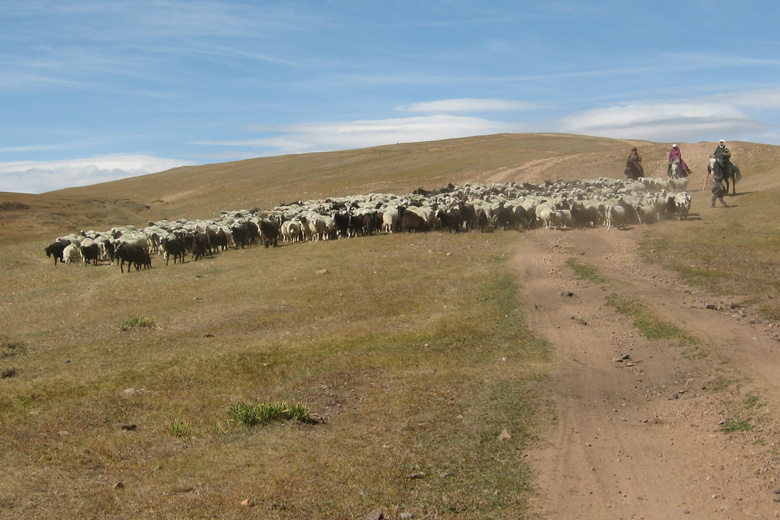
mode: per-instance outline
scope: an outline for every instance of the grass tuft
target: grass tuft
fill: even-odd
[[[168,430],[171,436],[175,438],[189,439],[191,435],[191,425],[186,419],[182,418],[176,418],[171,421]]]
[[[309,414],[309,409],[303,404],[298,402],[291,404],[284,402],[259,403],[253,405],[240,402],[230,406],[228,414],[231,419],[248,427],[263,426],[276,421],[293,420],[306,422]]]
[[[121,324],[120,329],[123,332],[130,330],[134,328],[154,328],[157,324],[155,319],[144,316],[137,316],[127,320]]]
[[[573,257],[571,257],[566,261],[566,265],[573,270],[578,279],[590,281],[601,284],[607,283],[608,279],[600,274],[596,268],[588,264],[584,263]]]
[[[676,341],[681,346],[699,347],[700,340],[671,323],[665,321],[652,313],[640,300],[626,296],[613,293],[607,296],[607,305],[611,306],[619,313],[632,319],[634,325],[642,335],[649,339],[671,340]]]
[[[738,417],[726,419],[720,428],[720,431],[727,433],[740,432],[744,432],[753,430],[752,424],[748,420]]]

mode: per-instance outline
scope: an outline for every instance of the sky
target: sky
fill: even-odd
[[[188,1],[170,0],[2,0],[0,14],[0,191],[38,193],[161,171],[179,166],[501,133],[551,132],[666,142],[734,140],[780,145],[780,4],[774,1],[711,1],[556,0],[536,1],[422,0]]]

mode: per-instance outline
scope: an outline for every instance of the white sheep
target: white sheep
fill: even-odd
[[[62,261],[67,264],[73,263],[77,263],[81,261],[81,255],[80,251],[79,246],[74,243],[70,243],[63,251],[62,256]]]

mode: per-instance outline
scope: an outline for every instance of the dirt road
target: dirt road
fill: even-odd
[[[676,275],[640,261],[637,243],[643,232],[641,225],[627,230],[532,231],[514,259],[531,328],[551,343],[557,369],[541,389],[553,402],[557,420],[529,456],[538,473],[536,507],[542,518],[569,519],[756,519],[780,517],[779,470],[776,429],[780,396],[780,348],[775,329],[751,314],[750,309],[732,309],[729,302],[686,286]],[[627,318],[605,303],[608,294],[630,295],[658,316],[700,339],[700,350],[668,340],[647,340]],[[580,281],[566,262],[570,257],[597,268],[607,282]],[[752,431],[723,432],[724,422],[736,416],[749,418],[756,426]],[[709,204],[707,193],[694,193],[694,208],[706,216]]]

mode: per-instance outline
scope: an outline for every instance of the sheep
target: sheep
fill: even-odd
[[[556,211],[554,210],[552,206],[545,204],[536,208],[536,216],[543,224],[546,229],[550,229],[554,225],[559,224],[561,219],[561,214],[556,215]]]
[[[301,222],[297,220],[291,220],[283,223],[283,228],[282,228],[284,240],[286,242],[297,242],[301,240],[302,236]]]
[[[78,257],[88,262],[110,258],[113,241],[124,251],[130,245],[139,246],[147,252],[156,250],[166,258],[166,266],[172,253],[162,246],[163,239],[184,241],[196,259],[216,249],[225,250],[231,243],[237,248],[254,244],[260,237],[267,246],[280,234],[285,242],[297,242],[302,234],[313,241],[335,237],[369,235],[380,228],[386,233],[397,231],[424,231],[447,228],[451,231],[492,230],[496,225],[506,228],[531,228],[538,220],[547,228],[587,227],[601,225],[622,227],[637,222],[644,224],[663,218],[686,219],[690,206],[690,197],[683,191],[685,182],[671,183],[666,179],[643,178],[636,182],[600,178],[565,182],[490,184],[469,183],[462,186],[451,186],[430,192],[423,190],[408,195],[376,194],[302,201],[279,205],[272,210],[224,211],[214,220],[187,220],[149,222],[137,232],[135,226],[121,226],[102,233],[88,231],[63,236],[45,249],[47,256],[69,262],[63,252],[68,244],[89,248],[93,239],[99,251],[97,260],[88,251]],[[267,232],[262,228],[269,224],[278,228]],[[184,256],[174,255],[174,264]],[[148,265],[142,257],[138,265]]]
[[[688,177],[682,178],[670,179],[668,182],[668,187],[669,191],[676,192],[681,192],[686,190],[689,182]]]
[[[278,244],[278,238],[280,234],[279,228],[273,220],[265,218],[260,221],[260,230],[264,246],[268,248],[270,244],[277,248]]]
[[[47,257],[54,257],[54,263],[55,268],[58,260],[64,262],[63,252],[65,248],[69,245],[61,241],[56,241],[46,246],[45,251]]]
[[[177,259],[182,263],[184,263],[184,259],[187,249],[183,240],[172,234],[163,237],[160,242],[160,248],[167,266],[171,257],[173,257],[174,263],[176,265]]]
[[[396,208],[388,208],[382,215],[382,231],[388,233],[392,233],[397,227],[400,220],[400,211]]]
[[[646,224],[654,222],[657,218],[658,214],[656,208],[652,205],[645,202],[639,202],[635,208],[638,218],[640,224]]]
[[[607,206],[606,213],[605,211],[607,225],[607,229],[611,229],[613,224],[619,229],[625,227],[627,216],[626,210],[622,205],[617,204]]]
[[[123,242],[118,245],[115,252],[116,258],[119,258],[120,270],[123,274],[123,263],[128,262],[128,272],[129,274],[131,265],[135,266],[136,271],[140,270],[141,267],[147,268],[151,268],[151,258],[147,250],[140,246]]]
[[[74,243],[70,243],[63,249],[62,256],[62,261],[67,264],[79,262],[81,258],[81,254],[79,248],[79,246]]]
[[[409,232],[426,231],[429,229],[426,219],[414,211],[406,210],[401,217],[401,230]]]
[[[317,241],[322,240],[325,238],[328,228],[327,221],[320,215],[315,213],[310,215],[307,223],[311,238],[312,241]]]
[[[82,257],[85,266],[91,262],[95,265],[98,265],[100,254],[100,249],[97,243],[96,244],[93,240],[92,243],[87,245],[82,245],[79,250]]]
[[[691,202],[691,196],[684,192],[678,192],[678,193],[669,195],[667,200],[673,216],[674,216],[679,220],[686,219],[690,210]]]

